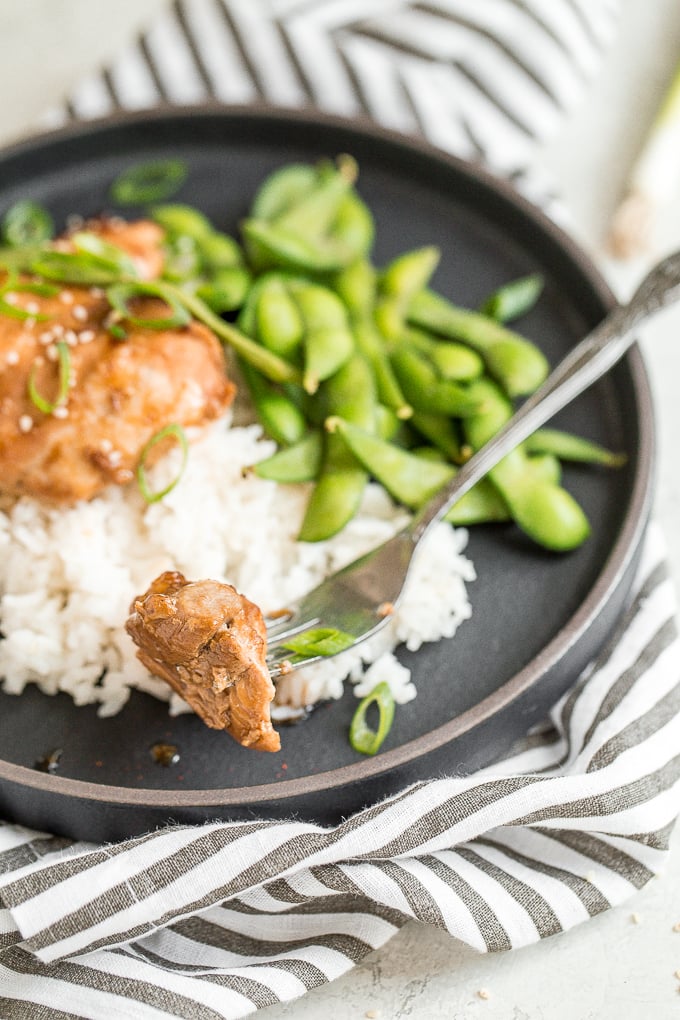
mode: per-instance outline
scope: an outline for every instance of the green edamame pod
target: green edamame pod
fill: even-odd
[[[188,205],[177,203],[170,203],[153,206],[150,211],[151,218],[162,227],[169,234],[176,236],[185,236],[197,240],[201,240],[213,232],[213,227],[209,219],[197,209]]]
[[[549,481],[559,485],[562,474],[562,468],[559,459],[553,455],[548,453],[528,455],[526,462],[529,470],[538,478],[544,481]]]
[[[444,519],[453,525],[467,527],[485,523],[498,523],[507,522],[512,519],[506,502],[490,478],[486,477],[482,479],[462,496],[446,515]],[[528,458],[528,467],[540,479],[558,483],[560,476],[560,465],[557,459],[549,455]]]
[[[375,411],[375,431],[378,436],[383,439],[389,441],[395,438],[398,433],[402,423],[393,409],[381,403],[377,403]]]
[[[473,385],[469,388],[450,380],[441,379],[437,374],[435,368],[424,358],[416,352],[404,347],[398,347],[391,356],[391,363],[398,381],[409,404],[416,410],[430,413],[461,417],[477,414],[480,408],[480,402]]]
[[[275,266],[318,274],[338,270],[355,259],[360,252],[353,246],[352,239],[356,240],[359,210],[346,207],[339,234],[333,229],[349,190],[355,179],[357,170],[355,161],[349,156],[338,157],[337,168],[325,163],[317,169],[313,186],[300,194],[299,199],[288,205],[273,218],[250,218],[243,223],[242,229],[250,259],[257,269]],[[365,219],[358,232],[364,237]]]
[[[251,214],[253,218],[271,220],[281,215],[313,190],[317,182],[317,169],[309,164],[289,164],[278,169],[268,176],[258,190],[252,205]]]
[[[240,267],[244,265],[243,253],[237,241],[229,235],[220,232],[215,231],[197,240],[198,248],[204,266],[211,272],[225,268]]]
[[[531,453],[549,453],[563,460],[592,464],[597,464],[609,467],[620,467],[626,463],[627,457],[625,453],[617,453],[606,448],[595,442],[579,436],[559,430],[550,428],[544,428],[538,430],[525,441],[525,449]]]
[[[422,290],[411,300],[407,315],[409,321],[423,328],[455,340],[460,340],[468,344],[482,355],[489,372],[512,398],[534,392],[547,376],[549,365],[543,353],[531,342],[484,315],[461,308],[429,290]]]
[[[325,432],[322,465],[317,482],[312,492],[298,538],[302,541],[319,541],[330,537],[342,529],[357,512],[368,478],[366,470],[360,465],[339,436]],[[373,378],[365,359],[355,353],[324,386],[328,405],[345,420],[357,422],[362,428],[372,430],[375,426],[375,394]]]
[[[404,327],[408,307],[413,297],[426,287],[439,261],[440,253],[436,247],[430,246],[405,253],[394,259],[385,269],[381,275],[379,285],[379,294],[374,313],[376,322],[382,335],[390,340],[397,340]]]
[[[406,420],[412,415],[413,410],[406,398],[396,376],[382,338],[371,319],[365,318],[354,323],[353,332],[357,347],[361,351],[372,367],[374,374],[379,398],[382,403],[391,408],[401,420]]]
[[[484,372],[484,362],[481,356],[469,346],[455,341],[448,341],[438,338],[416,327],[405,327],[400,335],[399,344],[411,348],[417,352],[426,356],[443,378],[459,382],[469,382],[481,376]]]
[[[275,223],[257,220],[247,220],[242,225],[243,235],[250,262],[258,272],[270,268],[281,268],[298,272],[306,272],[317,275],[339,270],[353,260],[354,252],[347,245],[332,238],[309,238],[282,227]]]
[[[321,431],[313,430],[292,445],[279,450],[271,456],[253,465],[251,470],[259,477],[285,484],[311,482],[318,476],[321,465],[323,445]]]
[[[352,320],[360,321],[372,315],[377,291],[377,271],[370,261],[364,258],[359,258],[333,276],[329,284],[339,296],[344,303]]]
[[[421,506],[455,475],[455,469],[450,464],[428,460],[385,441],[340,418],[329,418],[326,426],[342,438],[356,458],[372,476],[376,478],[396,501],[414,510]]]
[[[299,308],[289,293],[283,280],[274,276],[263,286],[255,303],[255,321],[256,335],[267,348],[288,359],[292,359],[300,347],[304,336],[305,327]]]
[[[470,456],[472,451],[468,444],[463,444],[456,424],[450,417],[419,411],[415,411],[411,420],[412,425],[423,437],[427,439],[451,461],[457,464],[464,463]]]
[[[488,478],[483,478],[458,500],[448,512],[444,519],[452,525],[466,527],[484,523],[503,523],[511,520],[510,512],[505,501],[499,491]]]
[[[481,313],[499,322],[504,323],[520,317],[529,311],[537,301],[543,289],[543,278],[538,274],[531,274],[510,282],[500,287],[489,296],[479,309]]]
[[[303,386],[308,393],[314,393],[321,381],[330,378],[350,357],[355,347],[345,309],[341,301],[334,292],[317,284],[295,281],[291,286],[304,326],[303,348],[304,356]]]
[[[344,196],[332,225],[333,235],[355,253],[355,259],[365,256],[372,248],[375,232],[375,224],[369,208],[355,192],[351,191]]]
[[[581,508],[568,492],[553,482],[537,477],[528,465],[529,457],[521,447],[512,451],[489,471],[489,477],[502,495],[516,524],[537,543],[555,551],[568,551],[583,543],[590,533],[590,525]],[[505,423],[512,413],[512,406],[505,396],[492,381],[487,379],[472,384],[484,402],[484,410],[474,417],[466,420],[463,425],[468,441],[475,450],[481,448]]]
[[[337,168],[328,163],[322,164],[318,170],[314,187],[276,217],[273,222],[283,230],[310,236],[321,236],[329,230],[337,216],[342,202],[357,178],[357,164],[352,157],[344,155],[337,158]]]
[[[215,312],[219,314],[231,311],[235,311],[243,305],[252,281],[250,273],[241,266],[232,266],[218,269],[211,278],[197,287],[196,294]]]
[[[239,358],[239,367],[247,386],[258,417],[268,435],[281,445],[287,446],[297,442],[304,436],[306,429],[305,419],[296,405],[284,394],[273,386],[254,368]]]

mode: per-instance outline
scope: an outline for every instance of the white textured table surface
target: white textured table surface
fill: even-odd
[[[350,974],[290,1005],[262,1011],[262,1020],[313,1020],[325,1014],[348,1020],[371,1016],[386,1020],[623,1020],[663,1020],[680,1015],[680,934],[672,930],[680,920],[680,834],[675,835],[675,851],[665,875],[654,880],[630,902],[565,934],[517,952],[493,957],[481,957],[441,933],[412,924]],[[572,115],[558,138],[547,146],[543,158],[555,178],[572,215],[576,237],[599,260],[615,290],[625,295],[653,257],[680,245],[680,178],[677,201],[667,210],[657,229],[656,252],[625,266],[613,264],[602,255],[602,237],[632,161],[680,53],[680,5],[677,0],[622,0],[623,15],[618,36],[585,105]],[[45,107],[67,93],[82,74],[113,55],[127,35],[147,23],[165,0],[4,0],[0,5],[0,143],[28,133]],[[656,400],[660,451],[655,515],[664,526],[674,575],[680,588],[680,456],[676,446],[680,430],[680,312],[675,311],[647,330],[643,343]]]

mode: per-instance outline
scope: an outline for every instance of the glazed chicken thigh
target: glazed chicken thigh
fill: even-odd
[[[275,692],[266,664],[266,632],[261,610],[230,586],[210,579],[190,583],[180,572],[167,571],[154,580],[147,591],[133,602],[126,629],[138,647],[138,657],[151,672],[166,680],[211,728],[227,730],[241,745],[258,750],[279,751],[281,739],[271,725],[270,706]]]
[[[235,387],[226,375],[223,350],[217,338],[199,322],[160,330],[126,325],[126,339],[116,339],[108,330],[109,303],[100,289],[68,285],[51,297],[20,291],[4,296],[32,317],[24,320],[0,313],[0,491],[13,496],[29,495],[60,505],[90,499],[111,483],[125,484],[132,479],[142,448],[161,428],[172,422],[185,427],[200,426],[223,415],[233,400]],[[131,254],[139,272],[149,279],[162,269],[162,230],[147,220],[129,224],[114,220],[97,225],[98,235]],[[66,399],[47,414],[40,411],[28,392],[31,377],[39,394],[53,398],[59,387],[58,343],[67,344],[70,363],[70,385]],[[152,296],[134,300],[135,316],[152,318],[164,315],[164,304]]]

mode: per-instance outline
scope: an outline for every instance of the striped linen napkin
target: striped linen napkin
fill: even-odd
[[[330,829],[293,820],[171,827],[116,845],[92,846],[0,823],[0,1014],[4,1017],[238,1018],[332,980],[384,943],[410,918],[437,926],[482,952],[515,948],[566,929],[626,899],[663,867],[671,828],[680,808],[680,656],[674,591],[667,575],[662,537],[650,526],[629,608],[597,660],[554,709],[550,723],[502,763],[471,776],[422,782]],[[232,103],[264,99],[288,105],[313,105],[345,115],[366,114],[390,128],[423,135],[444,149],[485,161],[546,201],[546,192],[526,168],[536,142],[558,127],[562,112],[578,100],[614,28],[617,4],[608,0],[437,0],[425,4],[383,0],[187,0],[174,5],[107,70],[84,81],[54,120],[105,115],[118,107],[143,108],[162,101],[186,104],[214,98]]]

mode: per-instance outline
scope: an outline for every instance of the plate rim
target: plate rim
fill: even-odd
[[[631,563],[646,528],[652,501],[656,454],[654,409],[648,373],[639,347],[635,343],[625,357],[638,404],[640,436],[637,470],[630,493],[629,508],[619,533],[596,580],[583,602],[539,653],[495,691],[446,723],[381,754],[333,769],[297,778],[243,787],[174,790],[115,786],[49,774],[0,759],[0,780],[68,798],[153,809],[231,807],[268,802],[282,803],[376,778],[435,751],[500,712],[533,686],[589,629]],[[204,120],[246,118],[332,127],[370,138],[376,138],[451,167],[457,174],[477,183],[511,206],[543,234],[580,270],[605,308],[611,309],[617,300],[597,265],[570,234],[504,179],[496,176],[484,167],[442,150],[420,137],[402,134],[362,117],[345,117],[310,108],[289,108],[266,103],[228,104],[210,102],[197,105],[163,104],[148,110],[122,111],[25,136],[0,148],[0,162],[33,153],[36,149],[146,122],[168,122],[189,117]]]

